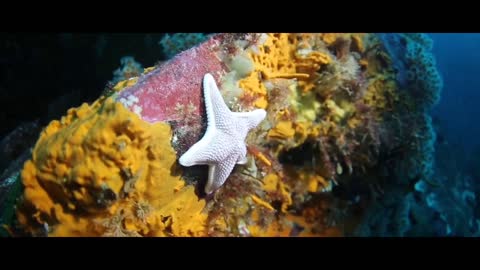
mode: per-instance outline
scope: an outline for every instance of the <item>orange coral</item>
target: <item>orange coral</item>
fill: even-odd
[[[263,34],[260,38],[263,42],[254,47],[249,50],[248,55],[254,64],[254,70],[246,77],[239,81],[239,86],[244,90],[246,95],[253,94],[258,98],[254,105],[261,108],[266,108],[267,104],[267,89],[263,81],[275,78],[306,80],[312,79],[312,74],[322,65],[330,64],[331,59],[326,53],[305,49],[299,52],[303,48],[310,45],[308,40],[314,38],[314,35],[304,34]],[[306,85],[302,85],[307,88],[311,87]],[[305,50],[309,51],[305,54]]]
[[[176,155],[170,144],[171,131],[169,125],[162,123],[150,124],[143,121],[120,104],[109,98],[105,100],[101,99],[90,106],[84,104],[76,109],[72,109],[59,121],[52,121],[42,133],[33,151],[32,160],[27,161],[22,172],[22,180],[25,187],[25,200],[18,212],[19,222],[33,234],[48,223],[51,235],[59,236],[80,235],[201,235],[204,231],[206,215],[202,213],[205,203],[194,194],[194,188],[184,183],[179,176],[175,176],[173,171],[176,160]]]
[[[326,34],[322,34],[322,38],[324,42],[328,45],[330,45],[334,43],[337,39],[340,34],[332,33],[324,33]]]
[[[363,35],[359,34],[353,34],[352,37],[352,49],[361,53],[363,53],[365,50],[365,48],[363,40]]]
[[[286,139],[291,138],[294,136],[295,132],[292,122],[288,121],[281,121],[273,128],[268,132],[268,136],[269,138],[282,139]]]

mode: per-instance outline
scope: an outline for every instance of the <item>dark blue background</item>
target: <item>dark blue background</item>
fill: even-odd
[[[480,34],[472,33],[436,33],[431,35],[434,41],[433,51],[436,57],[438,68],[444,79],[444,87],[442,93],[441,101],[433,111],[436,120],[439,124],[439,135],[444,137],[449,144],[453,144],[462,148],[466,155],[470,155],[472,151],[479,146],[480,136],[480,124],[478,118],[480,115]]]

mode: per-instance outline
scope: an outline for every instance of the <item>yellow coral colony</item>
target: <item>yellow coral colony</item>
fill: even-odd
[[[195,195],[193,186],[186,186],[184,182],[174,171],[176,155],[170,144],[171,131],[169,126],[164,123],[149,124],[141,120],[134,114],[112,99],[99,99],[90,106],[86,104],[71,110],[59,121],[52,121],[42,133],[33,151],[31,160],[26,162],[21,176],[25,187],[24,202],[18,212],[18,220],[29,232],[35,235],[46,233],[52,236],[190,236],[203,234],[206,214],[202,213],[205,203]]]
[[[374,46],[365,42],[369,36],[365,34],[258,34],[253,38],[255,44],[242,52],[242,57],[247,57],[253,64],[253,70],[239,78],[238,85],[243,91],[243,95],[238,99],[243,106],[265,108],[269,112],[265,139],[255,139],[256,145],[270,145],[262,151],[256,150],[251,151],[259,167],[253,168],[259,172],[263,186],[254,190],[255,195],[233,197],[226,195],[222,201],[223,213],[211,223],[217,232],[224,231],[224,235],[231,233],[259,236],[314,235],[320,236],[341,234],[336,228],[328,228],[318,221],[327,219],[328,205],[326,201],[305,207],[301,214],[293,214],[288,211],[294,203],[293,194],[296,194],[296,204],[309,203],[306,199],[311,194],[318,194],[332,189],[332,181],[320,171],[309,169],[291,169],[278,163],[278,156],[281,152],[301,145],[307,141],[315,141],[319,136],[343,138],[345,130],[357,128],[361,122],[360,114],[356,114],[351,90],[342,83],[358,80],[358,72],[371,66],[377,66],[379,61],[373,53],[366,54],[366,49]],[[385,97],[387,88],[391,95],[394,89],[392,80],[382,79],[381,68],[367,74],[367,85],[364,103],[379,110],[388,110]],[[234,190],[235,181],[231,180],[232,185],[225,186],[225,194]],[[303,232],[294,233],[294,224],[304,228]],[[265,163],[266,155],[270,159]],[[226,219],[226,213],[231,213]],[[275,172],[271,167],[276,166]]]

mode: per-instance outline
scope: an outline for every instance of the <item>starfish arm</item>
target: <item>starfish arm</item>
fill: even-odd
[[[231,113],[233,114],[235,118],[243,119],[246,121],[248,130],[250,130],[256,127],[261,122],[265,119],[266,115],[266,111],[262,109],[256,109],[256,110],[249,112],[235,112]]]
[[[208,179],[207,183],[205,187],[205,194],[209,194],[216,190],[225,183],[225,182],[232,171],[238,158],[237,156],[231,155],[220,163],[210,164],[209,169]]]
[[[207,133],[201,140],[196,143],[186,152],[180,157],[179,162],[182,166],[186,166],[187,167],[200,164],[207,164],[213,160],[214,153],[207,148],[211,143],[213,136],[207,136]]]
[[[248,160],[247,157],[248,156],[240,156],[237,161],[237,164],[244,165],[246,164]]]
[[[236,163],[237,164],[243,165],[247,163],[247,148],[245,144],[243,143],[239,145],[238,148],[240,150]]]
[[[204,94],[205,104],[207,114],[208,122],[208,127],[214,126],[222,126],[223,124],[222,122],[226,120],[234,120],[229,117],[232,113],[225,103],[221,94],[217,86],[214,78],[211,74],[207,73],[204,77],[203,86],[204,90]],[[222,118],[216,117],[220,115],[222,116]],[[207,133],[208,129],[207,127]]]

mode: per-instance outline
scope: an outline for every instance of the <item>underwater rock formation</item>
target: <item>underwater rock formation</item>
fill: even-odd
[[[433,46],[433,41],[425,34],[413,33],[401,34],[396,35],[388,34],[381,34],[380,36],[388,53],[391,55],[394,65],[397,69],[397,81],[401,87],[410,92],[411,95],[414,96],[416,105],[425,110],[429,110],[439,102],[443,85],[443,81],[437,69],[435,59],[431,51]]]
[[[41,133],[30,160],[26,162],[21,173],[24,193],[17,212],[19,228],[29,235],[78,236],[336,236],[354,234],[356,229],[373,220],[371,209],[392,188],[409,187],[410,179],[427,178],[431,164],[431,143],[434,138],[424,108],[418,106],[418,89],[404,92],[396,78],[395,58],[376,34],[277,34],[219,34],[157,66],[144,69],[143,74],[119,82],[92,104],[70,109],[60,120],[52,121]],[[245,112],[260,108],[267,111],[267,118],[248,134],[246,141],[248,152],[246,164],[236,166],[224,185],[211,196],[202,194],[206,179],[207,168],[181,167],[177,161],[205,132],[206,119],[201,85],[205,73],[212,74],[229,109],[235,112]],[[398,207],[401,214],[411,208],[411,195],[407,192],[405,203]],[[405,227],[395,229],[401,234]],[[405,170],[415,173],[404,175]]]

